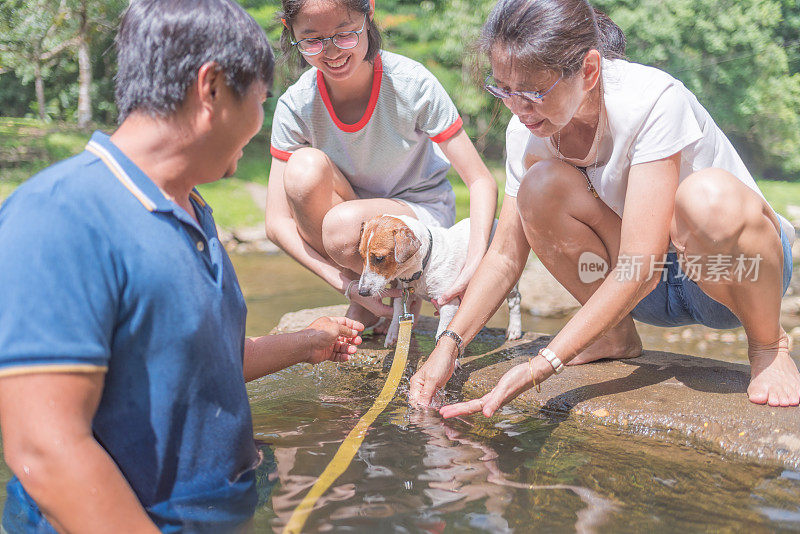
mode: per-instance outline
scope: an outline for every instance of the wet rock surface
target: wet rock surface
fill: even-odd
[[[542,411],[551,416],[576,418],[590,426],[597,423],[612,426],[625,431],[736,454],[767,464],[778,464],[797,469],[800,465],[800,408],[776,408],[754,405],[747,400],[746,389],[750,379],[747,365],[694,356],[646,350],[639,358],[623,361],[604,361],[568,368],[560,375],[551,377],[541,387],[541,394],[529,389],[512,402],[515,407],[528,411]],[[505,342],[502,329],[484,329],[469,346],[458,370],[447,386],[448,401],[481,396],[490,390],[508,369],[526,360],[549,342],[550,336],[527,332],[519,341]],[[409,365],[413,370],[432,350],[437,319],[422,316],[414,328]],[[332,306],[286,314],[272,333],[300,330],[319,316],[344,314],[346,306]],[[365,360],[390,359],[392,351],[382,348],[383,336],[366,336],[360,354]]]

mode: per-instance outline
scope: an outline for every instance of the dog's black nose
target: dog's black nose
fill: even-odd
[[[358,291],[359,295],[363,296],[361,297],[366,297],[370,296],[371,293],[369,289],[361,289],[361,287]]]

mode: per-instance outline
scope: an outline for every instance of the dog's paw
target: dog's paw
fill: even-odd
[[[522,338],[522,333],[521,328],[509,327],[506,332],[506,340],[512,341]]]
[[[389,328],[386,334],[384,345],[387,348],[396,344],[399,336],[399,326],[392,324]]]

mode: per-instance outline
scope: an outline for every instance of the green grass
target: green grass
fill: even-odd
[[[214,219],[219,226],[228,230],[246,227],[258,226],[263,224],[264,214],[258,207],[246,187],[246,181],[236,177],[198,186],[198,190],[205,200],[214,209]]]
[[[43,123],[38,120],[0,117],[0,199],[4,198],[17,186],[34,174],[55,162],[64,159],[81,151],[90,137],[88,133],[82,131],[71,125],[52,123]]]
[[[785,216],[787,215],[787,206],[791,205],[800,207],[800,182],[792,182],[765,180],[757,180],[757,184],[772,207],[779,213]]]
[[[91,135],[71,125],[58,123],[46,124],[35,120],[0,117],[0,202],[29,177],[51,164],[76,154],[82,150]],[[220,226],[229,229],[260,225],[264,215],[253,200],[246,186],[247,181],[266,185],[271,158],[268,152],[269,136],[265,129],[255,137],[245,149],[235,177],[199,187],[200,192],[214,209],[215,218]],[[788,205],[800,206],[800,182],[787,182],[759,180],[758,184],[768,201],[779,213],[786,215]],[[448,176],[456,195],[456,208],[458,221],[469,216],[469,193],[466,186],[452,170]],[[501,162],[488,162],[490,170],[497,180],[499,192],[498,207],[503,197],[504,169]]]
[[[46,124],[36,120],[0,117],[0,203],[6,198],[24,181],[49,165],[78,153],[83,150],[91,135],[71,125],[58,123]],[[256,182],[266,184],[269,169],[268,140],[266,133],[262,132],[246,147],[235,178],[204,185],[198,188],[203,196],[214,209],[215,219],[220,226],[229,229],[260,225],[264,216],[245,187],[247,182]],[[103,131],[111,131],[114,127],[106,127]]]

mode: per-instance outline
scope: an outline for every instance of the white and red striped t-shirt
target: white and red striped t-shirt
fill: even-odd
[[[314,147],[326,153],[342,172],[361,198],[395,198],[417,203],[433,203],[451,199],[453,191],[446,177],[450,164],[437,144],[450,138],[462,128],[462,121],[454,104],[438,80],[421,64],[398,54],[382,51],[375,58],[373,88],[367,109],[362,119],[353,125],[344,124],[334,112],[322,74],[315,67],[309,70],[279,98],[272,125],[271,154],[281,160],[288,160],[294,150],[304,147]]]

